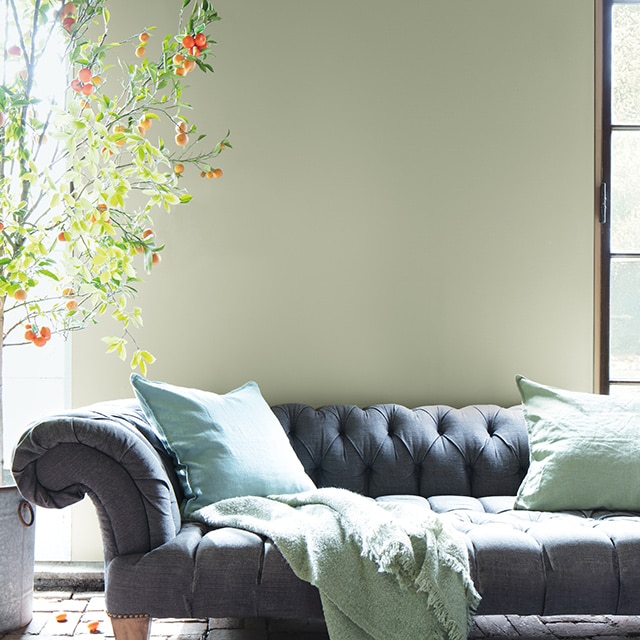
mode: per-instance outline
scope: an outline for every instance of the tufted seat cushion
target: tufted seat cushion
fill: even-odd
[[[442,515],[466,536],[473,580],[483,597],[479,614],[492,614],[506,611],[537,615],[616,613],[620,615],[637,613],[640,606],[640,513],[597,511],[546,512],[513,510],[514,496],[497,496],[479,499],[459,496],[438,496],[429,499],[431,508]]]
[[[452,495],[424,497],[406,495],[380,496],[378,500],[408,500],[439,513],[466,537],[473,581],[483,597],[478,613],[484,615],[503,613],[546,615],[603,613],[632,614],[640,610],[640,518],[635,514],[605,512],[572,512],[548,513],[513,510],[514,496],[479,498]],[[182,615],[210,616],[218,610],[226,616],[295,616],[304,610],[309,617],[321,617],[322,610],[317,591],[293,575],[280,553],[270,540],[249,532],[228,528],[209,531],[202,524],[186,523],[177,539],[169,544],[175,548],[171,555],[161,548],[143,556],[127,556],[114,559],[108,567],[108,577],[121,586],[109,594],[109,606],[116,610],[127,610],[131,601],[143,602],[154,612],[159,599],[166,598],[166,575],[193,576],[176,590],[186,597]],[[192,565],[189,572],[183,571],[187,560]],[[174,556],[175,567],[166,561]]]

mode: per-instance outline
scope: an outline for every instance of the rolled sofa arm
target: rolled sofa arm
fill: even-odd
[[[114,556],[148,552],[175,537],[180,527],[179,501],[180,491],[170,458],[163,450],[162,445],[144,417],[136,400],[120,400],[97,404],[45,418],[30,425],[14,450],[12,469],[19,490],[26,499],[42,507],[63,508],[89,495],[96,508],[101,529],[105,558],[108,563]]]

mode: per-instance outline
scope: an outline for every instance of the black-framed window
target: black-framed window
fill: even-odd
[[[600,391],[604,393],[640,393],[640,0],[601,0],[601,114],[600,221],[600,291],[601,303],[600,326]]]

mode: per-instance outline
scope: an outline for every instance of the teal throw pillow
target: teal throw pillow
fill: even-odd
[[[516,380],[522,399],[530,446],[530,467],[518,491],[515,507],[521,509],[552,511],[598,509],[640,511],[640,400],[568,391],[536,383],[518,375]]]
[[[182,507],[183,517],[187,518],[196,510],[214,502],[227,498],[250,495],[262,496],[300,492],[316,488],[296,455],[280,423],[261,394],[257,383],[251,382],[224,395],[148,380],[137,374],[132,374],[131,383],[149,422],[155,427],[169,452],[174,456],[185,497]]]

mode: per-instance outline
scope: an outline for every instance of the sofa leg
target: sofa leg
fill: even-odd
[[[115,640],[149,640],[151,627],[151,616],[126,617],[110,616],[111,621],[114,634]]]

